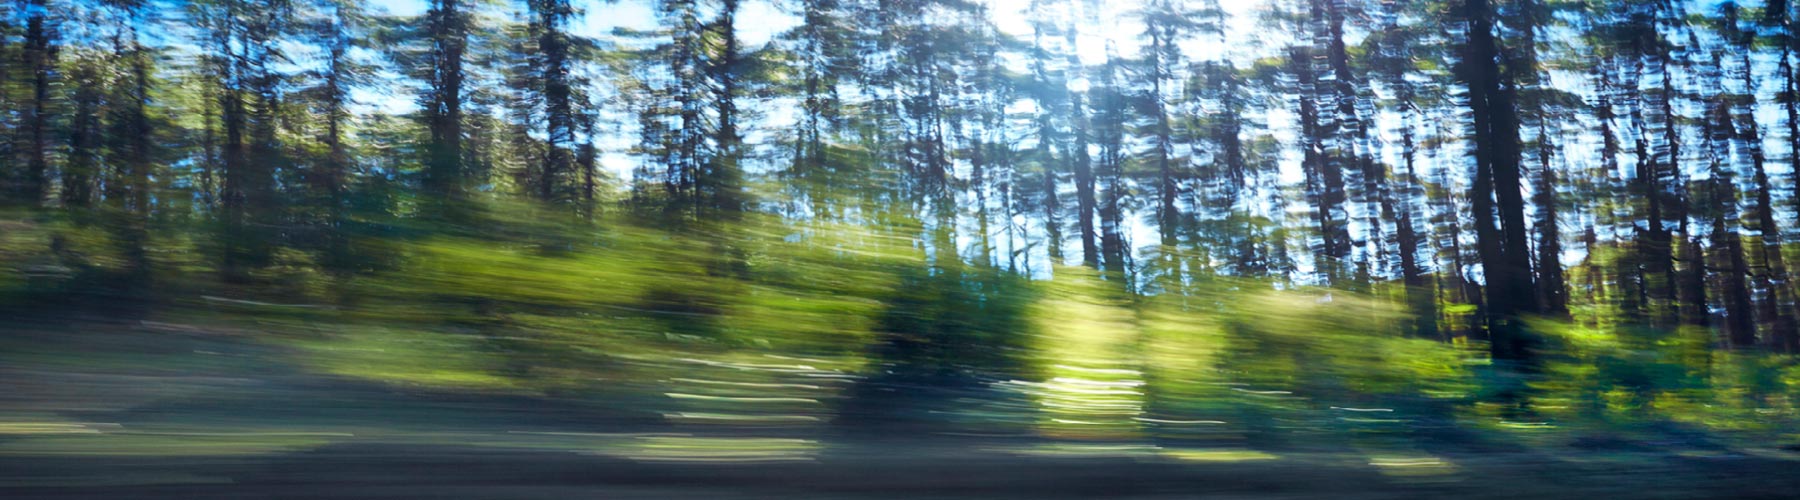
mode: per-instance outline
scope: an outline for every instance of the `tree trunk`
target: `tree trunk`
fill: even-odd
[[[1558,213],[1557,178],[1551,160],[1554,149],[1545,123],[1549,117],[1540,117],[1538,131],[1538,170],[1534,192],[1534,200],[1537,216],[1538,243],[1537,268],[1539,306],[1542,313],[1561,318],[1568,317],[1568,294],[1563,270],[1560,260],[1563,251]]]
[[[1070,103],[1072,137],[1069,157],[1073,161],[1078,207],[1078,224],[1080,228],[1083,264],[1091,268],[1099,269],[1100,253],[1097,241],[1095,214],[1097,207],[1096,193],[1097,187],[1089,149],[1088,118],[1083,99],[1083,91],[1071,92]],[[1081,72],[1082,67],[1078,57],[1072,51],[1068,56],[1070,71]],[[1067,31],[1067,42],[1073,46],[1078,36],[1075,28]]]
[[[29,205],[36,205],[42,202],[49,189],[51,97],[52,73],[55,65],[54,28],[47,25],[50,17],[47,0],[31,0],[25,5],[27,20],[23,43],[24,68],[30,72],[30,101],[21,110],[20,121],[26,129],[24,141],[26,171],[23,179],[18,180],[16,196],[18,202]]]
[[[739,85],[737,72],[741,63],[735,22],[740,0],[723,0],[715,25],[720,46],[716,64],[712,67],[716,126],[714,130],[714,153],[706,170],[707,177],[703,191],[709,195],[709,207],[727,214],[734,214],[743,209],[741,197],[741,175],[739,163],[742,152],[741,137],[738,131],[736,99]]]
[[[452,202],[466,197],[468,181],[464,166],[462,106],[463,102],[464,58],[468,37],[467,14],[461,11],[461,0],[432,0],[425,27],[432,43],[431,56],[431,77],[428,83],[426,103],[423,112],[429,136],[423,179],[423,186],[428,195],[445,197]]]
[[[1420,245],[1414,222],[1413,189],[1421,184],[1415,169],[1417,152],[1414,135],[1412,110],[1410,106],[1404,113],[1401,130],[1402,138],[1402,160],[1404,167],[1404,177],[1402,181],[1406,187],[1398,203],[1388,203],[1388,211],[1395,212],[1395,238],[1399,253],[1399,263],[1406,296],[1413,323],[1413,333],[1422,338],[1436,338],[1439,334],[1437,326],[1437,302],[1427,282],[1427,274],[1417,260]],[[1411,100],[1403,98],[1403,103]]]
[[[1516,362],[1528,359],[1533,342],[1519,319],[1523,315],[1537,312],[1525,221],[1521,176],[1517,110],[1515,99],[1514,73],[1525,69],[1508,67],[1509,59],[1494,36],[1493,11],[1487,0],[1464,0],[1461,13],[1468,24],[1466,54],[1459,72],[1468,89],[1468,102],[1474,126],[1473,136],[1476,170],[1471,194],[1486,286],[1486,302],[1491,354],[1496,360]]]
[[[567,201],[569,188],[563,184],[572,167],[572,153],[575,146],[575,121],[570,70],[569,42],[565,24],[573,12],[567,0],[532,0],[529,5],[534,10],[541,64],[538,68],[545,113],[546,139],[539,189],[539,198],[545,202]]]

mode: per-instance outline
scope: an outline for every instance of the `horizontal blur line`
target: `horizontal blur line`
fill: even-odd
[[[777,397],[738,397],[712,396],[678,393],[665,393],[666,396],[677,399],[687,399],[729,402],[760,403],[771,403],[778,402],[801,403],[820,404],[817,400],[805,398]]]
[[[621,438],[642,437],[689,437],[693,435],[689,433],[611,433],[577,432],[531,431],[525,431],[511,430],[506,433],[513,434],[559,436],[586,437],[617,437]]]
[[[320,432],[170,432],[148,431],[116,431],[107,433],[109,434],[148,435],[177,436],[237,437],[242,436],[312,436],[335,437],[355,437],[354,433]]]
[[[725,385],[747,387],[772,388],[790,388],[813,389],[822,389],[822,386],[799,384],[735,382],[682,378],[671,378],[670,381],[675,382],[680,382],[706,384]]]

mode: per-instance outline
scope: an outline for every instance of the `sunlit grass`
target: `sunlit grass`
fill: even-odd
[[[359,273],[327,274],[310,254],[283,252],[249,285],[225,285],[207,262],[211,236],[202,230],[156,239],[161,294],[145,315],[98,332],[41,331],[0,339],[0,361],[82,381],[62,404],[108,413],[168,404],[180,409],[252,399],[262,377],[331,383],[405,397],[503,398],[571,405],[558,411],[617,412],[664,433],[652,436],[601,428],[564,432],[473,417],[456,429],[404,421],[368,422],[353,431],[279,431],[301,423],[269,422],[269,429],[160,429],[103,425],[52,412],[0,422],[0,453],[145,456],[266,455],[347,442],[438,444],[582,452],[642,461],[771,462],[816,460],[857,417],[843,412],[860,398],[906,396],[872,404],[924,429],[928,439],[970,440],[984,453],[1005,456],[1124,458],[1198,464],[1272,461],[1342,449],[1332,462],[1404,476],[1455,476],[1473,466],[1408,448],[1418,433],[1448,428],[1560,457],[1577,445],[1630,447],[1663,441],[1671,428],[1786,461],[1800,412],[1790,388],[1800,386],[1800,369],[1787,357],[1712,351],[1700,330],[1644,331],[1585,323],[1537,321],[1530,326],[1548,339],[1538,374],[1508,374],[1487,361],[1481,340],[1416,338],[1399,332],[1407,311],[1381,294],[1276,287],[1264,281],[1216,279],[1183,284],[1185,295],[1136,295],[1113,278],[1081,268],[1059,268],[1043,279],[1027,280],[979,266],[930,266],[926,245],[903,229],[768,220],[753,215],[734,228],[688,231],[617,221],[580,231],[518,221],[517,233],[487,238],[460,232],[379,241],[396,256],[383,267]],[[0,239],[0,284],[12,293],[51,294],[118,271],[116,242],[103,230],[51,220],[16,222]],[[59,231],[90,269],[31,275]],[[1493,399],[1495,389],[1516,383],[1532,402],[1526,410]],[[157,416],[173,423],[204,417],[177,411]]]

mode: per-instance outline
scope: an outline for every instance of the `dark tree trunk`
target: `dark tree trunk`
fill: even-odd
[[[431,42],[430,73],[423,111],[424,120],[429,135],[422,183],[428,195],[444,197],[453,201],[466,197],[469,180],[464,163],[463,100],[464,62],[468,33],[468,14],[461,10],[461,0],[433,0],[425,19],[425,30]],[[454,214],[439,214],[446,217]]]
[[[709,207],[730,215],[743,209],[740,163],[742,153],[742,139],[738,130],[738,110],[736,101],[739,92],[738,71],[741,63],[739,41],[736,37],[736,17],[739,7],[739,0],[723,0],[715,25],[720,46],[715,65],[711,69],[713,81],[716,126],[714,130],[714,152],[705,170],[706,177],[703,182],[703,190],[709,198]]]
[[[214,50],[218,57],[217,75],[220,79],[220,107],[222,136],[220,168],[223,176],[220,198],[225,214],[224,252],[220,271],[228,282],[247,280],[248,254],[252,252],[249,237],[243,234],[252,223],[249,217],[250,180],[247,138],[247,106],[245,102],[246,54],[240,52],[241,41],[236,34],[242,30],[239,19],[243,7],[237,2],[225,2],[224,12],[216,21],[220,25],[214,27]]]
[[[1352,68],[1345,37],[1345,11],[1341,0],[1314,0],[1314,16],[1323,15],[1325,29],[1322,33],[1330,83],[1328,95],[1320,97],[1336,105],[1329,121],[1332,144],[1327,162],[1336,165],[1327,168],[1327,194],[1336,193],[1348,204],[1350,197],[1342,180],[1333,180],[1347,171],[1360,178],[1358,201],[1364,213],[1362,222],[1370,252],[1358,262],[1359,272],[1386,269],[1386,234],[1383,228],[1384,219],[1393,220],[1392,211],[1386,198],[1388,181],[1386,169],[1376,161],[1369,149],[1369,129],[1359,105],[1359,92],[1356,73]],[[1347,259],[1356,243],[1349,232],[1350,219],[1345,206],[1345,216],[1341,221],[1341,251]]]
[[[1072,161],[1076,187],[1078,224],[1080,228],[1083,265],[1099,269],[1100,253],[1097,237],[1095,215],[1097,207],[1096,193],[1097,187],[1089,147],[1088,118],[1082,92],[1073,92],[1070,97],[1071,127],[1072,134],[1069,157]],[[1072,71],[1082,71],[1079,59],[1072,53],[1067,57]],[[1077,36],[1076,30],[1070,29],[1066,40],[1071,44],[1075,43]]]
[[[1214,70],[1222,76],[1222,111],[1218,117],[1219,122],[1214,131],[1219,155],[1225,168],[1222,190],[1227,217],[1235,217],[1248,214],[1242,205],[1245,192],[1253,183],[1246,159],[1245,146],[1241,136],[1243,130],[1241,88],[1236,69],[1227,63],[1213,62]],[[1262,276],[1269,273],[1271,265],[1268,253],[1258,240],[1255,225],[1246,215],[1241,223],[1234,225],[1235,234],[1227,235],[1235,241],[1235,263],[1239,273],[1248,276]]]
[[[1344,267],[1350,251],[1350,239],[1346,222],[1340,217],[1346,197],[1343,190],[1342,172],[1327,150],[1327,134],[1321,118],[1317,99],[1319,84],[1313,61],[1313,52],[1309,47],[1293,47],[1289,57],[1292,72],[1297,76],[1298,116],[1303,144],[1302,167],[1306,177],[1306,194],[1313,206],[1313,214],[1321,243],[1314,248],[1315,270],[1322,280],[1335,286],[1344,285]]]
[[[1705,262],[1704,253],[1698,250],[1697,236],[1691,234],[1687,207],[1682,195],[1660,197],[1666,204],[1666,212],[1658,211],[1662,216],[1677,223],[1677,236],[1664,236],[1664,238],[1680,242],[1683,248],[1671,249],[1671,255],[1665,255],[1669,282],[1677,284],[1668,292],[1668,297],[1676,306],[1673,312],[1679,320],[1688,324],[1703,325],[1707,322],[1706,291],[1704,286]],[[1657,62],[1661,72],[1662,91],[1658,96],[1659,114],[1662,120],[1663,153],[1658,155],[1654,173],[1654,179],[1668,179],[1665,184],[1673,190],[1682,190],[1685,183],[1681,168],[1682,145],[1675,105],[1677,94],[1674,84],[1674,61],[1668,49],[1658,44]],[[1683,255],[1682,265],[1676,265],[1675,250]]]
[[[1779,351],[1791,351],[1800,333],[1795,331],[1794,318],[1791,313],[1792,302],[1781,244],[1782,240],[1773,202],[1772,188],[1766,165],[1768,161],[1763,144],[1763,131],[1754,113],[1758,108],[1756,66],[1752,58],[1756,33],[1737,29],[1739,9],[1733,8],[1726,12],[1730,41],[1740,52],[1740,82],[1745,97],[1722,111],[1724,125],[1736,129],[1728,139],[1744,152],[1749,163],[1751,177],[1749,222],[1745,225],[1756,232],[1756,240],[1748,247],[1739,248],[1736,254],[1743,262],[1732,262],[1731,267],[1747,274],[1750,279],[1745,299],[1752,303],[1753,313],[1746,311],[1744,317],[1755,316],[1750,325],[1760,327],[1767,335],[1761,340]],[[1768,2],[1764,23],[1784,29],[1787,5],[1785,0]],[[1782,66],[1786,64],[1785,45]]]
[[[1127,107],[1124,96],[1118,86],[1117,61],[1108,60],[1103,71],[1099,96],[1096,100],[1096,131],[1098,135],[1099,155],[1096,172],[1100,193],[1098,210],[1100,229],[1101,268],[1112,278],[1129,282],[1130,265],[1127,261],[1129,252],[1124,233],[1124,211],[1125,183],[1123,167],[1125,163],[1124,138]]]
[[[599,208],[596,202],[599,186],[598,158],[599,152],[594,143],[596,131],[595,123],[596,119],[594,112],[590,110],[581,118],[581,124],[585,138],[580,145],[576,163],[581,172],[582,184],[582,191],[580,195],[582,209],[587,217],[591,218],[595,215]]]
[[[331,269],[341,271],[349,268],[350,244],[345,226],[348,221],[348,211],[345,186],[353,160],[348,146],[345,141],[346,127],[353,117],[349,108],[349,51],[351,47],[351,36],[346,31],[346,17],[340,5],[332,14],[329,26],[323,87],[325,131],[322,140],[326,155],[314,176],[314,185],[327,205],[325,216],[326,261]]]
[[[539,179],[539,198],[546,202],[567,201],[571,174],[575,141],[575,121],[570,68],[570,41],[565,30],[568,19],[574,14],[568,0],[532,0],[530,4],[535,18],[540,64],[537,68],[545,112],[546,139],[544,156]]]
[[[1409,108],[1406,112],[1402,129],[1402,160],[1404,167],[1403,183],[1406,188],[1398,203],[1388,204],[1395,212],[1395,238],[1399,253],[1399,262],[1408,305],[1413,318],[1415,334],[1423,338],[1435,338],[1439,335],[1437,323],[1437,302],[1427,280],[1428,275],[1418,261],[1420,243],[1414,223],[1413,188],[1421,185],[1416,169],[1417,148],[1413,128],[1413,111]],[[1403,98],[1403,102],[1411,99]]]
[[[1149,16],[1150,22],[1146,28],[1152,37],[1148,50],[1150,76],[1149,103],[1152,116],[1153,153],[1158,177],[1158,207],[1156,211],[1162,254],[1166,256],[1172,255],[1179,231],[1177,201],[1179,194],[1179,182],[1171,156],[1172,144],[1170,122],[1163,93],[1165,81],[1169,78],[1168,65],[1176,63],[1167,59],[1169,47],[1174,41],[1168,39],[1166,28],[1159,21],[1159,16]]]
[[[17,182],[15,197],[19,203],[33,205],[41,203],[49,188],[51,97],[52,75],[55,63],[54,28],[49,25],[48,1],[44,0],[30,0],[25,6],[27,18],[23,44],[24,67],[30,74],[30,99],[21,109],[20,122],[24,128],[25,173]]]
[[[125,257],[127,285],[132,292],[141,292],[148,284],[151,268],[147,247],[152,194],[150,181],[153,164],[152,136],[155,132],[149,119],[151,56],[139,42],[137,32],[134,27],[129,33],[129,39],[118,47],[119,58],[127,62],[129,72],[117,103],[120,115],[117,120],[117,135],[123,142],[121,163],[124,167],[128,193],[124,204],[126,220],[121,226],[120,242]],[[132,10],[132,21],[142,20],[137,11]]]
[[[1345,126],[1354,120],[1354,104],[1346,89],[1349,83],[1341,78],[1348,73],[1347,54],[1342,36],[1342,13],[1338,11],[1335,0],[1312,0],[1309,21],[1313,27],[1313,46],[1299,62],[1301,89],[1308,94],[1301,101],[1303,135],[1307,135],[1318,181],[1315,200],[1321,240],[1317,266],[1328,283],[1337,287],[1350,286],[1350,259],[1354,243],[1350,230],[1349,198],[1344,175],[1348,165],[1356,161],[1353,147],[1346,147]],[[1337,104],[1329,115],[1320,105]],[[1317,58],[1321,51],[1326,61],[1322,68]],[[1332,82],[1322,81],[1323,76],[1332,76]],[[1340,64],[1345,68],[1341,73],[1337,71]]]
[[[1711,241],[1720,257],[1713,259],[1719,263],[1719,284],[1725,308],[1725,326],[1731,347],[1739,349],[1757,346],[1757,328],[1749,285],[1746,278],[1750,274],[1741,238],[1736,228],[1737,220],[1721,216],[1715,217]],[[1727,182],[1716,182],[1716,195],[1728,199],[1735,196],[1733,188]]]
[[[1764,297],[1757,304],[1758,323],[1764,326],[1770,334],[1768,341],[1782,352],[1792,352],[1800,347],[1800,332],[1796,332],[1793,298],[1783,253],[1781,229],[1777,222],[1770,179],[1765,167],[1766,159],[1761,144],[1763,138],[1749,109],[1740,118],[1745,124],[1740,139],[1751,151],[1753,183],[1753,217],[1758,239],[1756,268],[1763,270],[1754,274],[1757,287]]]
[[[1779,16],[1779,43],[1781,47],[1779,69],[1783,83],[1781,97],[1785,118],[1787,136],[1789,172],[1800,172],[1800,77],[1794,63],[1795,51],[1800,48],[1800,36],[1796,35],[1790,3],[1784,0],[1773,0],[1764,11],[1772,16]],[[1781,291],[1788,294],[1788,300],[1780,310],[1788,319],[1788,325],[1780,331],[1786,337],[1779,340],[1787,352],[1800,352],[1800,333],[1794,325],[1800,320],[1800,290],[1796,290],[1794,282],[1777,283]],[[1770,243],[1765,241],[1765,246],[1773,245],[1773,257],[1778,259],[1781,254],[1780,242]],[[1800,196],[1794,196],[1795,203],[1800,206]]]
[[[104,90],[99,69],[94,62],[82,62],[68,73],[68,80],[74,87],[72,98],[68,140],[69,148],[63,172],[62,203],[71,209],[92,206],[101,164],[103,141],[102,121]]]
[[[1555,149],[1544,123],[1549,117],[1540,117],[1538,138],[1538,170],[1534,190],[1534,203],[1536,207],[1538,236],[1537,279],[1539,308],[1543,314],[1559,317],[1568,317],[1568,294],[1563,270],[1560,260],[1563,251],[1558,213],[1557,180],[1551,159]]]
[[[1517,117],[1515,73],[1526,69],[1509,67],[1510,62],[1495,36],[1493,10],[1487,0],[1465,0],[1460,10],[1467,25],[1466,52],[1458,71],[1468,90],[1467,99],[1474,125],[1473,136],[1476,169],[1471,196],[1486,286],[1486,307],[1491,351],[1496,360],[1516,362],[1529,359],[1533,341],[1520,322],[1521,316],[1537,312],[1524,212]]]
[[[1600,182],[1608,189],[1604,193],[1614,193],[1613,176],[1618,175],[1622,146],[1613,128],[1617,116],[1614,106],[1613,94],[1617,91],[1611,83],[1611,75],[1606,69],[1606,60],[1601,60],[1596,64],[1593,82],[1598,91],[1595,112],[1600,127],[1599,132],[1601,141],[1600,160],[1602,173]],[[1599,250],[1597,232],[1591,224],[1584,235],[1584,242],[1588,252],[1590,296],[1597,301],[1604,298],[1611,298],[1618,304],[1626,319],[1637,319],[1640,305],[1634,284],[1637,277],[1636,272],[1621,272],[1614,275],[1618,282],[1617,293],[1604,293],[1603,287],[1606,281],[1602,276],[1605,267],[1595,253]],[[1618,222],[1596,217],[1596,225],[1602,222]],[[1619,260],[1629,260],[1632,256],[1624,255]]]

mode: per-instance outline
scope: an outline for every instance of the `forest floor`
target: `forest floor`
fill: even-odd
[[[1432,448],[1429,454],[1387,456],[1362,450],[1296,446],[1276,449],[1164,448],[1099,443],[1075,444],[976,436],[915,438],[868,433],[811,440],[681,432],[625,408],[616,411],[525,396],[424,391],[325,376],[280,361],[273,347],[224,330],[92,318],[49,325],[15,322],[0,338],[0,498],[1069,498],[1182,498],[1198,496],[1225,498],[1793,498],[1800,486],[1800,453],[1775,446],[1723,446],[1701,439],[1588,443],[1584,446],[1516,446],[1500,443]]]

